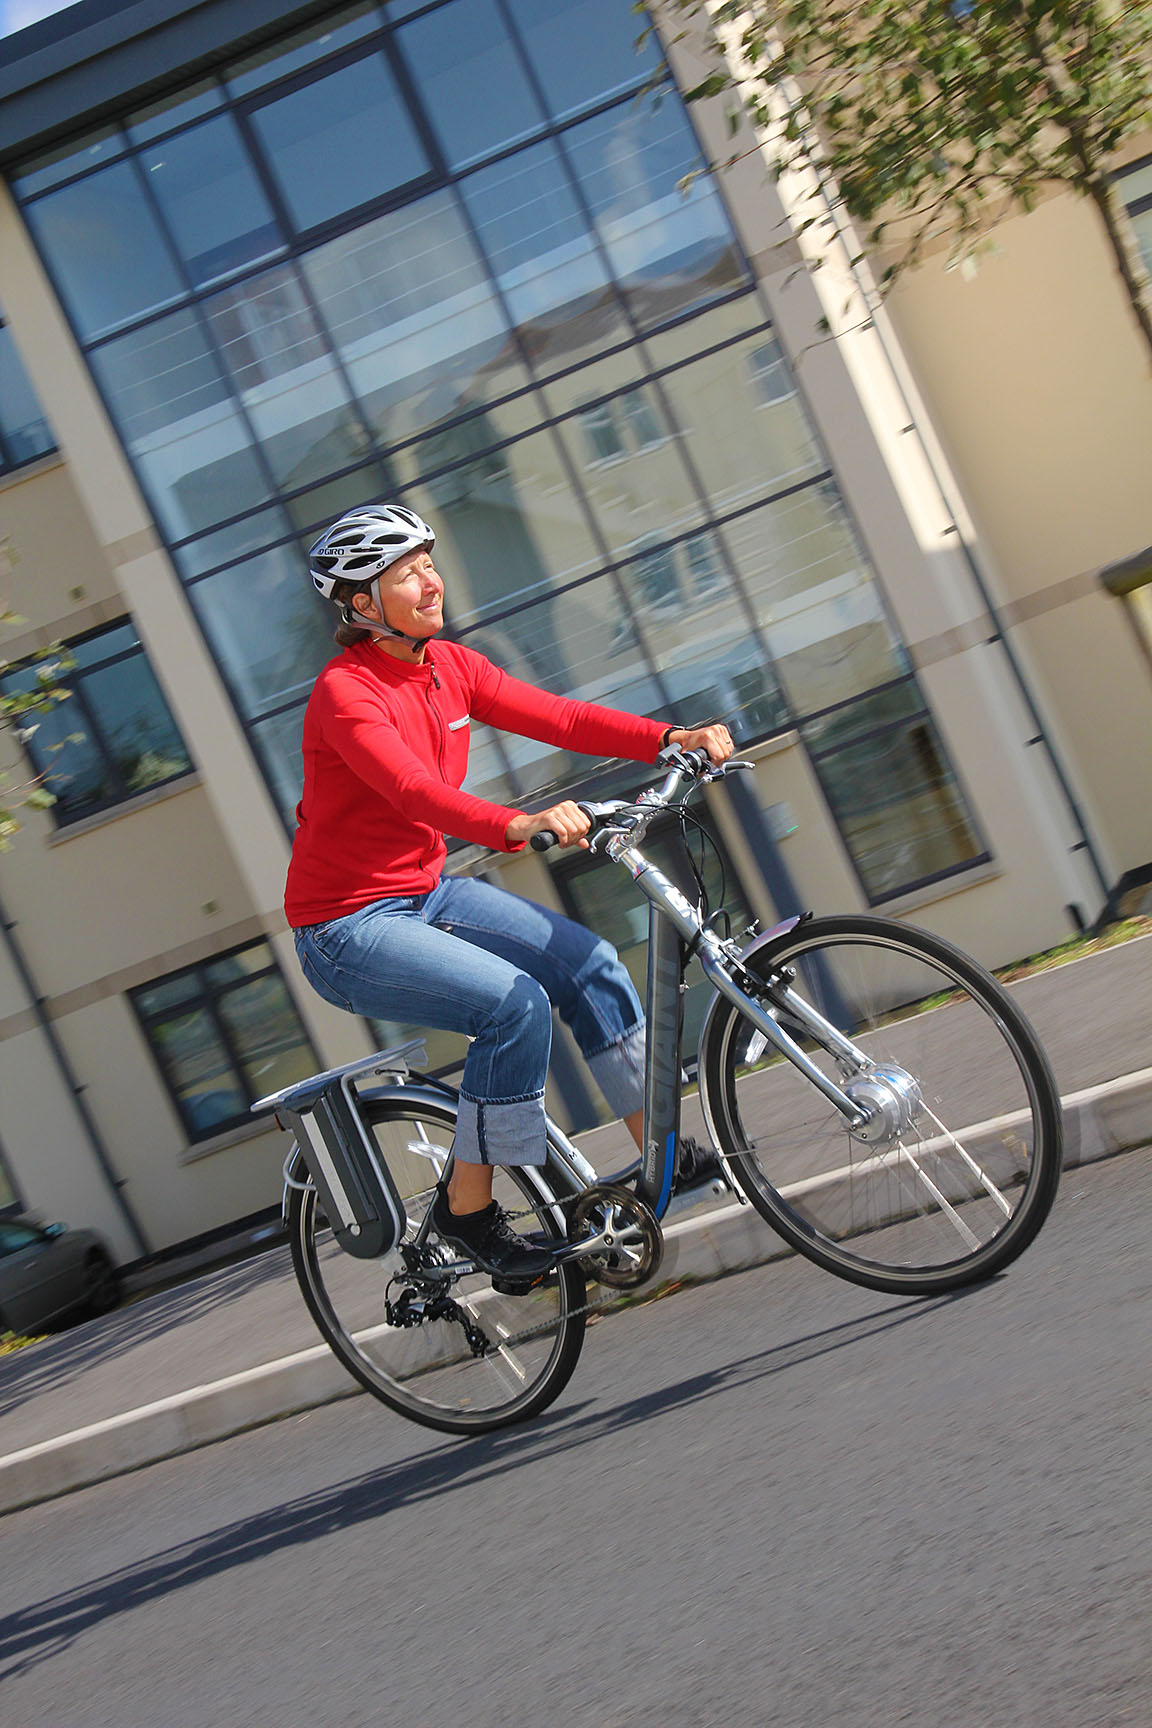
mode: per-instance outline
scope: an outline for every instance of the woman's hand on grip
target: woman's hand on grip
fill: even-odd
[[[668,743],[685,751],[704,750],[714,764],[718,765],[726,760],[733,754],[734,744],[728,727],[720,722],[701,727],[671,729],[668,735]]]
[[[549,831],[556,835],[559,846],[563,848],[575,845],[587,847],[586,835],[591,825],[589,817],[573,801],[565,801],[533,815],[518,813],[508,824],[505,837],[510,848],[526,845],[534,834]]]

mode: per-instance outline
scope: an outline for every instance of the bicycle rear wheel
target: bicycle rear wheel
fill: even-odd
[[[560,1394],[577,1364],[584,1336],[585,1281],[576,1264],[566,1264],[526,1296],[499,1294],[486,1274],[438,1275],[437,1265],[459,1264],[459,1254],[429,1237],[426,1269],[414,1276],[399,1248],[378,1260],[354,1259],[336,1244],[314,1185],[291,1191],[288,1222],[293,1265],[306,1303],[319,1329],[338,1358],[367,1390],[409,1419],[442,1431],[465,1434],[484,1432],[537,1415]],[[435,1182],[449,1151],[456,1122],[452,1105],[394,1099],[365,1103],[362,1111],[403,1198],[409,1222],[404,1241],[411,1243],[432,1199]],[[509,1213],[532,1212],[514,1227],[564,1242],[542,1171],[497,1168],[494,1195]],[[390,1323],[388,1302],[395,1317],[427,1315],[408,1325]]]
[[[898,1293],[937,1294],[993,1275],[1029,1245],[1054,1202],[1061,1165],[1061,1114],[1053,1077],[1035,1035],[1007,992],[983,969],[940,937],[887,920],[862,916],[811,920],[744,959],[748,974],[760,981],[755,993],[825,1074],[851,1091],[852,1078],[781,1009],[770,982],[783,970],[793,989],[896,1079],[889,1130],[871,1145],[854,1137],[836,1108],[725,999],[716,999],[702,1038],[700,1078],[706,1117],[742,1188],[766,1220],[796,1249],[831,1272],[869,1288]]]

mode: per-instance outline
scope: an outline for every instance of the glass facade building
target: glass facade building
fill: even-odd
[[[517,674],[563,693],[692,722],[723,715],[741,744],[798,729],[869,899],[878,902],[969,865],[985,852],[885,602],[684,107],[627,0],[441,0],[435,4],[354,5],[32,161],[10,174],[12,187],[287,825],[299,792],[302,706],[331,647],[332,616],[304,579],[303,550],[333,516],[367,499],[401,498],[435,526],[451,631]],[[477,733],[469,787],[515,804],[587,767],[531,742]]]

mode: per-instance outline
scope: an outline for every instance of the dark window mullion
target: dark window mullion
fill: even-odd
[[[206,992],[206,1007],[231,1065],[239,1088],[249,1105],[256,1100],[254,1090],[249,1083],[239,1047],[221,1011],[220,1004],[226,995],[235,993],[237,986],[223,988],[211,986],[205,978],[202,985]]]

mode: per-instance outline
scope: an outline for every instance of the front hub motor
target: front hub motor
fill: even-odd
[[[583,1269],[599,1283],[618,1289],[631,1289],[644,1283],[654,1275],[663,1257],[663,1236],[656,1215],[630,1189],[614,1184],[595,1184],[584,1192],[569,1211],[568,1238],[573,1247],[588,1241],[588,1252],[579,1256]]]
[[[910,1074],[893,1064],[878,1067],[844,1084],[844,1094],[868,1113],[866,1122],[851,1129],[852,1137],[867,1145],[880,1148],[888,1147],[910,1132],[921,1110],[922,1100],[919,1085]]]

